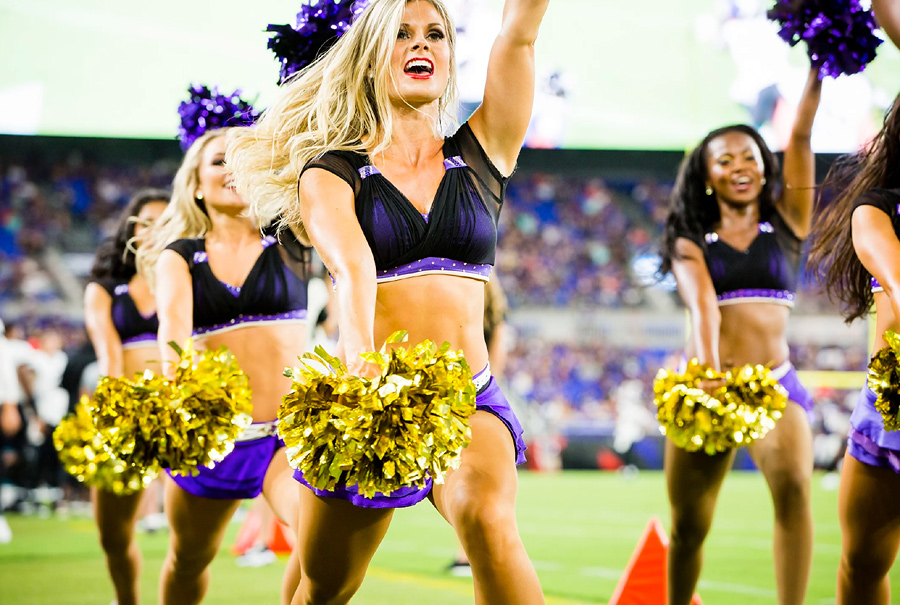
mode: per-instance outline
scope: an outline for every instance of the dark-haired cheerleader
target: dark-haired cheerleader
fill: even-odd
[[[101,375],[115,377],[121,376],[130,377],[145,370],[160,371],[157,337],[158,324],[155,301],[145,278],[135,267],[135,250],[141,245],[153,223],[162,213],[170,200],[167,192],[156,190],[143,190],[136,193],[121,215],[115,235],[99,246],[85,295],[85,323],[97,357]],[[117,605],[131,605],[139,602],[139,579],[141,556],[134,538],[136,520],[144,491],[128,495],[117,495],[104,489],[92,488],[94,511],[100,540],[115,589]]]
[[[882,335],[889,330],[900,332],[900,99],[899,95],[885,118],[884,127],[863,152],[852,158],[839,162],[828,177],[839,193],[815,228],[810,259],[810,269],[820,277],[829,295],[843,304],[843,313],[847,321],[865,317],[875,303],[877,334]],[[888,574],[900,548],[900,431],[886,431],[882,417],[875,407],[876,395],[866,385],[862,390],[851,418],[851,430],[842,470],[839,497],[839,516],[842,532],[842,552],[838,576],[837,604],[886,605],[891,601]],[[873,354],[887,344],[880,337],[875,343]]]
[[[822,87],[815,70],[811,71],[800,103],[789,143],[785,150],[783,180],[776,159],[759,134],[748,126],[731,126],[711,131],[681,164],[665,228],[662,272],[673,272],[681,296],[691,315],[691,335],[686,354],[719,371],[750,363],[768,365],[789,394],[790,403],[778,423],[766,437],[750,445],[748,450],[770,486],[775,510],[774,559],[780,604],[802,604],[809,578],[813,534],[809,487],[813,465],[811,432],[808,417],[812,402],[788,359],[787,324],[798,279],[801,246],[810,229],[814,194],[814,158],[809,141]],[[733,452],[711,456],[702,452],[688,452],[667,441],[665,465],[672,516],[672,539],[668,562],[669,604],[688,605],[701,571],[703,543],[711,525],[719,489],[733,459]]]

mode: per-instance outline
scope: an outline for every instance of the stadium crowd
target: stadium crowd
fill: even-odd
[[[48,438],[53,427],[82,393],[89,393],[96,374],[82,321],[76,312],[60,313],[66,295],[60,270],[83,286],[95,245],[111,232],[115,218],[136,188],[167,186],[176,165],[168,159],[143,165],[120,166],[73,157],[51,164],[0,163],[0,311],[19,370],[19,404],[24,422],[20,434],[4,441],[9,480],[26,487],[69,485],[62,476]],[[677,298],[670,288],[647,287],[647,275],[640,275],[634,260],[655,254],[672,184],[654,180],[609,182],[596,177],[522,172],[511,181],[502,219],[496,268],[510,304],[513,319],[518,308],[549,307],[622,309],[646,306],[651,297],[668,299],[673,309]],[[652,410],[652,380],[671,351],[648,349],[620,349],[597,342],[586,344],[551,342],[516,335],[513,329],[505,377],[510,395],[523,404],[545,430],[563,434],[569,426],[593,426],[602,434],[612,434],[619,415],[617,393],[625,380],[641,387],[640,396],[647,411]],[[799,369],[861,370],[866,362],[864,349],[794,344],[791,357]],[[834,443],[842,443],[853,398],[846,390],[818,389],[816,432]],[[829,308],[806,282],[797,313],[816,312]],[[56,253],[63,263],[50,263],[49,252]]]

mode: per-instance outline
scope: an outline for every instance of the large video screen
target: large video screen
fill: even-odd
[[[554,148],[679,150],[689,148],[713,127],[738,122],[756,125],[775,149],[783,147],[807,72],[808,61],[802,48],[791,49],[776,35],[776,27],[763,16],[772,0],[647,0],[640,4],[594,0],[554,0],[544,22],[537,46],[538,92],[527,146]],[[150,3],[101,0],[0,0],[0,129],[1,133],[111,137],[172,138],[177,128],[177,107],[190,83],[215,84],[228,91],[239,88],[261,108],[276,97],[278,65],[266,47],[268,23],[293,23],[300,2],[283,0],[156,0]],[[851,151],[878,129],[885,108],[900,90],[900,52],[888,42],[879,47],[879,56],[862,75],[826,81],[812,144],[817,151]],[[502,0],[450,0],[460,34],[462,117],[480,101],[489,49],[500,22]]]

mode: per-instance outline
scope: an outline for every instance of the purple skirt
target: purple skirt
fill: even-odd
[[[789,400],[799,404],[806,412],[811,423],[814,419],[813,409],[814,405],[814,400],[812,396],[799,380],[796,370],[790,362],[786,362],[772,371],[777,375],[780,369],[785,365],[790,366],[787,371],[777,382],[787,390]]]
[[[198,476],[190,476],[174,474],[167,470],[168,474],[181,489],[195,496],[204,498],[234,500],[255,498],[261,493],[266,472],[276,452],[284,446],[284,442],[275,435],[252,440],[237,442],[233,450],[221,461],[212,468],[200,467]]]
[[[307,483],[300,471],[295,470],[293,475],[296,480],[313,491],[318,496],[326,498],[337,498],[345,500],[358,507],[371,508],[399,508],[411,506],[426,498],[432,487],[432,481],[429,476],[425,487],[404,487],[388,495],[377,493],[371,499],[359,495],[357,486],[339,486],[332,490],[323,490],[314,488]],[[487,385],[476,397],[476,410],[488,412],[498,417],[509,429],[515,448],[517,465],[525,462],[524,452],[526,448],[523,436],[523,428],[512,410],[508,401],[492,376]]]
[[[851,417],[851,427],[848,437],[848,450],[851,456],[863,463],[868,465],[889,468],[900,474],[900,431],[885,431],[881,413],[873,406],[878,396],[866,386],[861,391],[855,408]]]

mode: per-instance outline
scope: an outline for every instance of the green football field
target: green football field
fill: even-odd
[[[521,474],[518,515],[521,534],[540,576],[549,605],[606,604],[648,520],[657,515],[668,526],[666,498],[662,474],[644,471],[634,478],[598,472],[571,472],[555,474]],[[0,602],[19,605],[67,604],[107,605],[113,598],[91,520],[84,518],[58,519],[7,515],[14,533],[13,542],[0,546]],[[776,603],[770,544],[772,525],[771,504],[762,479],[758,474],[733,472],[726,482],[706,552],[706,564],[698,590],[706,605]],[[354,605],[459,605],[473,602],[471,580],[452,578],[443,572],[455,549],[452,533],[427,502],[397,512],[391,529],[376,556]],[[840,551],[835,482],[816,474],[813,486],[813,502],[816,526],[814,563],[807,604],[834,603],[834,578]],[[283,560],[267,567],[251,569],[237,567],[233,556],[225,548],[213,565],[211,587],[205,602],[213,604],[277,603]],[[143,592],[145,603],[156,603],[156,580],[166,546],[166,533],[139,536],[145,558]],[[226,545],[230,545],[239,525],[233,523]],[[900,582],[900,568],[891,575],[894,583]]]

